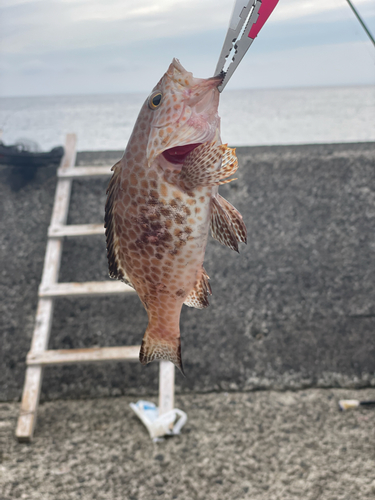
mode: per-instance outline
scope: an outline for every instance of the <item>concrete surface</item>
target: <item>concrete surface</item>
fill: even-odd
[[[181,326],[183,360],[187,378],[177,375],[177,391],[181,393],[262,389],[293,389],[309,387],[375,387],[375,143],[237,148],[240,168],[237,181],[222,188],[220,192],[240,210],[248,227],[249,241],[239,255],[210,239],[206,255],[205,267],[210,276],[213,293],[210,307],[202,311],[183,307]],[[3,226],[0,236],[1,283],[0,288],[0,400],[16,400],[20,398],[24,378],[25,358],[30,345],[49,222],[55,187],[54,169],[37,169],[34,177],[23,182],[12,181],[10,169],[0,170],[0,214]],[[57,300],[50,344],[50,348],[63,348],[139,344],[146,326],[146,314],[137,297]],[[142,367],[138,364],[117,363],[103,366],[72,366],[46,369],[42,393],[42,399],[93,397],[127,394],[142,395],[157,391],[157,366]],[[61,281],[107,280],[107,270],[104,237],[66,240],[60,276]],[[69,223],[100,222],[103,216],[107,180],[74,181]],[[78,164],[113,164],[121,155],[121,151],[78,154]]]
[[[21,499],[34,500],[173,500],[371,500],[375,498],[375,410],[338,411],[337,402],[340,398],[375,398],[375,390],[311,390],[297,392],[274,392],[190,394],[177,396],[176,406],[187,412],[189,419],[181,434],[159,443],[152,442],[143,426],[129,407],[130,397],[111,398],[91,400],[46,402],[41,406],[34,442],[30,445],[18,444],[13,437],[19,403],[0,403],[0,499],[5,500]]]

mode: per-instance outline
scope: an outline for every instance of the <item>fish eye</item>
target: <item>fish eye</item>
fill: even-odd
[[[157,109],[160,105],[161,104],[163,95],[162,94],[160,91],[156,91],[149,96],[148,101],[149,108],[153,110]]]

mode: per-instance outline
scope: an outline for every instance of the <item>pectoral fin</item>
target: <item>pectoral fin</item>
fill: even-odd
[[[184,304],[190,307],[194,307],[200,309],[206,308],[209,304],[208,300],[208,296],[212,294],[211,288],[209,282],[209,278],[203,266],[195,286],[186,299]]]
[[[183,190],[188,192],[193,190],[200,186],[207,187],[213,187],[230,182],[237,179],[227,179],[235,173],[238,167],[238,162],[235,153],[235,149],[230,148],[226,145],[220,144],[213,142],[211,144],[205,143],[197,147],[187,156],[180,172],[165,172],[165,179],[169,182],[173,183],[178,186]]]

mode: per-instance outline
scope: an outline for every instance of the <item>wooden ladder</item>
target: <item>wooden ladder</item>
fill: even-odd
[[[39,298],[31,347],[26,359],[26,372],[20,412],[16,432],[17,439],[21,442],[28,442],[32,440],[35,426],[43,375],[43,366],[77,363],[120,361],[138,361],[140,346],[97,347],[84,349],[48,350],[48,345],[52,322],[54,303],[56,297],[94,296],[136,293],[132,288],[118,281],[74,283],[59,283],[58,278],[63,246],[64,237],[86,236],[104,234],[103,224],[66,225],[68,213],[72,181],[79,178],[92,178],[111,175],[110,167],[75,167],[76,155],[76,134],[67,134],[64,154],[57,172],[58,178],[44,263],[42,278],[38,294]],[[162,360],[159,370],[159,415],[174,409],[174,364]]]

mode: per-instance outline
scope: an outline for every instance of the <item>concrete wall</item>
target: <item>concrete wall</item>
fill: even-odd
[[[221,188],[221,194],[237,207],[243,215],[248,228],[249,241],[239,255],[211,239],[207,249],[205,267],[211,279],[213,294],[209,308],[202,311],[183,307],[181,324],[183,361],[187,377],[176,376],[178,391],[245,390],[268,388],[295,388],[311,386],[375,386],[375,143],[349,144],[237,148],[239,162],[238,181]],[[0,200],[2,228],[0,236],[1,297],[0,400],[20,398],[24,378],[25,358],[30,345],[48,228],[56,181],[54,168],[36,170],[34,178],[20,182],[8,168],[0,167]],[[56,301],[50,348],[63,348],[139,344],[147,323],[146,314],[137,296],[88,299],[60,299]],[[116,363],[105,365],[87,365],[46,368],[41,398],[81,397],[123,394],[149,394],[157,390],[157,364],[145,368],[138,364]],[[107,272],[104,237],[66,240],[59,281],[78,281],[107,279]],[[74,181],[69,223],[93,223],[102,221],[107,180]],[[79,153],[78,164],[111,164],[121,157],[121,152]]]

